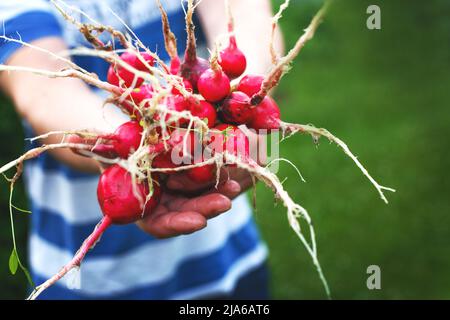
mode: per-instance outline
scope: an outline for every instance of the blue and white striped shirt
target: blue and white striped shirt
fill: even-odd
[[[242,196],[233,202],[233,209],[209,222],[208,227],[194,234],[161,240],[156,239],[142,232],[136,225],[116,226],[109,228],[95,248],[87,255],[79,273],[81,284],[79,289],[69,289],[63,279],[40,297],[51,299],[89,299],[93,298],[146,299],[178,299],[231,294],[239,280],[263,264],[267,255],[266,247],[261,241],[246,198]],[[39,284],[56,273],[74,254],[102,216],[97,202],[96,191],[98,176],[80,173],[45,154],[26,163],[26,186],[33,211],[29,247],[31,268],[34,281]],[[3,25],[5,35],[28,42],[44,37],[53,36],[62,36],[70,47],[87,45],[76,29],[65,21],[46,0],[1,0],[0,5],[0,21]],[[153,0],[106,0],[102,1],[82,0],[65,1],[70,4],[80,8],[101,23],[123,30],[121,24],[110,12],[109,8],[118,13],[146,45],[166,59],[159,12]],[[184,51],[185,35],[184,14],[179,0],[164,0],[163,4],[167,10],[173,31],[179,40],[179,49]],[[74,61],[84,68],[96,73],[102,78],[106,77],[107,64],[100,59],[89,57],[74,57]],[[4,63],[20,46],[14,43],[0,40],[0,63]],[[72,12],[80,21],[87,21],[83,17]]]

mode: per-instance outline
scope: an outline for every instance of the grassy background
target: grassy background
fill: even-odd
[[[282,143],[281,154],[298,165],[308,182],[304,184],[296,180],[294,169],[281,164],[280,177],[289,177],[285,184],[288,191],[308,209],[315,221],[321,262],[335,298],[363,299],[434,298],[450,298],[450,226],[449,181],[445,177],[450,158],[449,128],[450,42],[449,1],[373,0],[337,0],[316,36],[306,47],[277,92],[277,98],[287,121],[313,124],[327,128],[346,141],[379,182],[398,189],[397,194],[389,194],[390,204],[386,205],[379,199],[377,193],[347,157],[335,146],[323,141],[319,148],[315,148],[308,137],[296,136]],[[270,261],[272,269],[272,286],[275,297],[291,299],[324,298],[324,292],[310,259],[289,227],[282,206],[274,207],[271,192],[259,185],[257,220],[270,249]],[[8,261],[11,245],[7,208],[8,186],[3,181],[0,186],[0,266],[1,298],[23,298],[26,282],[23,276],[9,276]],[[0,162],[4,163],[22,153],[23,139],[18,118],[6,102],[0,106]],[[285,32],[288,48],[292,45],[319,6],[321,1],[293,1],[281,24]],[[366,27],[366,9],[369,4],[379,4],[382,14],[382,30],[369,31]],[[366,288],[367,268],[371,264],[380,265],[382,274],[382,289],[371,291]],[[25,254],[27,219],[23,214],[16,216],[20,251]],[[16,204],[26,207],[26,199],[22,187],[16,191]]]

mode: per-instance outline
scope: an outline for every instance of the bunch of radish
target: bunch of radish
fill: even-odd
[[[185,112],[204,121],[210,130],[206,140],[191,132],[187,132],[190,136],[188,148],[193,150],[194,145],[201,146],[219,139],[223,140],[221,152],[226,151],[244,161],[248,161],[249,151],[249,140],[237,126],[245,125],[253,129],[278,129],[281,124],[278,106],[273,99],[265,95],[259,103],[252,103],[252,97],[259,93],[264,80],[262,75],[245,75],[232,90],[231,82],[244,74],[246,67],[246,57],[238,47],[231,22],[229,28],[229,44],[218,54],[213,56],[210,61],[197,57],[194,33],[189,31],[188,44],[183,60],[176,54],[171,54],[170,73],[177,76],[178,85],[190,94],[184,96],[176,86],[168,85],[169,94],[164,95],[162,102],[167,109],[180,113]],[[157,123],[161,118],[161,113],[154,113],[150,119],[145,118],[145,109],[150,106],[151,101],[156,92],[149,83],[145,83],[143,78],[113,62],[108,71],[107,82],[123,90],[121,96],[126,98],[117,103],[132,119],[119,127],[114,134],[97,136],[92,152],[110,158],[118,157],[126,159],[139,148],[143,139],[143,122]],[[134,216],[135,220],[117,218],[117,213],[111,215],[109,206],[105,205],[117,191],[112,188],[105,189],[105,185],[111,186],[116,183],[131,190],[129,174],[124,171],[121,179],[117,179],[117,170],[108,169],[102,175],[99,186],[99,200],[104,214],[114,223],[129,223],[144,217],[150,210],[136,207],[136,198],[132,193],[124,192],[130,195],[129,204],[120,199],[125,208],[137,208],[131,212],[123,212],[126,217]],[[148,145],[148,151],[152,158],[152,168],[173,169],[180,165],[173,163],[171,155],[173,148],[183,143],[181,137],[179,130],[171,130],[167,140],[156,126],[152,139],[154,143]],[[147,67],[153,67],[156,59],[146,52],[131,53],[126,51],[118,57],[122,62],[140,71],[152,73]],[[187,169],[187,174],[194,182],[205,183],[216,178],[217,167],[211,163]],[[189,117],[179,117],[172,123],[168,115],[162,120],[178,129],[187,129],[189,125]],[[151,188],[138,188],[143,198],[152,203],[157,203],[159,195],[156,187],[149,200],[147,198]],[[150,181],[144,181],[144,185],[159,185],[159,179],[154,175]],[[167,47],[171,38],[168,30],[165,35]],[[176,170],[165,170],[164,175],[177,172]],[[238,146],[245,145],[243,152],[238,153]],[[193,23],[188,19],[188,28]],[[163,25],[169,22],[163,18]],[[104,183],[104,180],[112,182]]]
[[[194,10],[193,0],[189,0],[186,15],[187,45],[183,57],[178,54],[176,39],[170,29],[167,15],[159,1],[166,50],[171,61],[168,65],[154,53],[148,50],[137,38],[132,41],[120,32],[104,26],[87,25],[79,24],[80,30],[93,45],[95,49],[85,49],[85,53],[103,58],[110,63],[106,83],[74,67],[72,75],[111,93],[108,101],[117,105],[131,119],[111,134],[95,134],[84,132],[76,132],[77,142],[64,143],[36,148],[0,169],[1,173],[49,149],[68,147],[107,165],[100,177],[97,192],[98,200],[104,216],[98,226],[86,240],[72,260],[57,274],[35,289],[30,298],[34,299],[43,291],[64,276],[68,271],[79,266],[84,257],[111,224],[125,224],[132,223],[151,215],[166,187],[165,182],[169,175],[184,172],[195,183],[212,183],[218,181],[221,168],[225,166],[238,167],[245,170],[272,189],[277,197],[287,209],[289,223],[310,254],[327,291],[328,287],[317,258],[317,249],[310,217],[304,208],[293,201],[276,175],[250,157],[250,142],[245,130],[252,129],[269,134],[275,130],[281,130],[284,135],[291,135],[298,132],[310,134],[316,142],[321,135],[336,143],[356,164],[376,188],[383,200],[387,201],[382,190],[393,190],[380,185],[375,181],[343,142],[324,129],[320,129],[309,125],[292,124],[281,121],[281,111],[276,102],[268,93],[277,86],[293,60],[298,54],[307,40],[311,39],[326,10],[327,4],[318,12],[305,32],[285,57],[277,58],[271,46],[273,67],[266,75],[246,74],[247,58],[239,48],[234,31],[233,19],[229,13],[227,44],[221,49],[216,47],[208,61],[198,56],[192,19]],[[95,34],[106,30],[119,39],[126,50],[116,52],[100,41]],[[305,219],[310,229],[310,242],[306,239],[300,227],[299,218]],[[274,29],[289,1],[285,1],[273,21]],[[68,21],[73,22],[61,6],[56,6]],[[6,66],[0,66],[0,70],[15,70]]]

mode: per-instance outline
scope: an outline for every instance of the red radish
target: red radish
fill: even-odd
[[[225,2],[227,13],[227,21],[229,37],[229,43],[228,47],[221,51],[219,57],[219,62],[224,72],[228,75],[230,79],[235,79],[242,75],[245,71],[247,64],[246,58],[242,51],[238,48],[234,31],[234,21],[231,10],[230,4],[227,0]]]
[[[186,144],[185,149],[188,154],[184,155],[184,151],[183,144],[185,140],[186,130],[176,130],[170,133],[170,138],[165,142],[168,148],[167,152],[164,148],[164,144],[165,143],[161,142],[154,146],[150,149],[150,153],[159,153],[153,159],[152,163],[152,167],[157,168],[172,169],[182,165],[182,160],[184,156],[191,158],[195,156],[195,148],[201,146],[201,142],[197,142],[197,136],[193,131],[189,132],[186,140]],[[177,171],[172,170],[164,171],[164,173],[168,174],[172,174]]]
[[[117,155],[124,159],[128,158],[130,154],[138,149],[140,145],[142,137],[142,127],[138,121],[129,121],[119,126],[113,134],[101,135],[98,137],[110,141],[110,144],[100,144],[95,146],[92,151],[106,156],[113,157]]]
[[[216,172],[216,166],[213,164],[208,164],[206,165],[189,169],[186,174],[193,182],[199,183],[201,184],[213,181],[216,177],[215,170]]]
[[[126,159],[130,154],[138,149],[140,145],[142,138],[142,133],[143,127],[136,121],[129,121],[118,128],[114,133],[115,139],[113,139],[112,143],[116,152],[117,152],[120,157]]]
[[[173,56],[175,57],[171,58],[170,69],[170,73],[174,75],[178,74],[180,70],[181,62],[179,57],[177,56]]]
[[[132,101],[138,106],[143,100],[152,98],[154,92],[151,84],[144,84],[138,88],[134,89],[127,98]]]
[[[261,103],[257,105],[253,108],[252,117],[251,121],[247,124],[249,128],[257,130],[262,129],[272,130],[279,129],[281,121],[280,118],[280,111],[278,106],[274,100],[270,97],[266,96]]]
[[[141,118],[136,106],[139,107],[143,101],[147,99],[151,99],[153,95],[153,89],[151,84],[145,84],[140,87],[133,90],[126,98],[121,104],[121,105],[126,111],[130,116],[135,117],[138,121]]]
[[[154,168],[169,169],[173,169],[179,166],[172,161],[171,154],[172,156],[171,150],[158,154],[152,161],[152,167]],[[173,174],[177,172],[174,170],[168,170],[163,172],[165,173],[163,174]]]
[[[193,87],[191,83],[187,80],[183,79],[183,85],[186,90],[187,91],[193,93]],[[175,95],[179,95],[181,94],[179,90],[175,87],[173,87],[171,92]]]
[[[237,127],[233,125],[227,124],[219,124],[213,129],[217,129],[215,131],[210,133],[210,137],[209,142],[212,147],[215,151],[222,152],[227,152],[243,160],[248,159],[249,155],[249,140],[247,136]]]
[[[197,84],[201,74],[209,68],[209,62],[206,60],[195,56],[195,60],[189,60],[187,57],[180,67],[179,74],[191,83],[194,89],[197,89]]]
[[[124,81],[123,82],[124,86],[128,88],[132,86],[135,78],[135,75],[131,72],[117,64],[109,66],[107,77],[107,81],[111,84],[116,86],[120,86],[120,80]],[[142,63],[137,56],[128,52],[124,52],[120,57],[120,59],[129,65],[141,71],[148,71],[147,67]],[[154,63],[154,58],[148,54],[144,52],[145,53],[140,53],[142,57],[152,67]],[[144,83],[144,79],[137,77],[136,82],[134,86],[135,88],[139,87]]]
[[[245,124],[251,120],[252,114],[252,107],[250,104],[250,98],[244,92],[235,91],[225,100],[221,107],[222,116],[225,122],[238,125]]]
[[[166,106],[168,110],[176,111],[179,112],[188,111],[189,109],[189,103],[183,96],[179,95],[172,95],[170,96],[169,96],[164,99],[164,103]],[[180,126],[187,124],[190,121],[186,118],[180,118],[176,120]],[[155,114],[155,120],[159,121],[160,117],[159,114]],[[168,121],[172,115],[168,113],[165,119],[167,121]]]
[[[217,117],[217,113],[213,105],[212,105],[206,101],[202,100],[200,101],[192,101],[190,104],[190,111],[192,115],[198,117],[203,120],[207,122],[208,127],[211,128],[215,126]]]
[[[237,47],[236,40],[235,36],[231,36],[230,39],[229,45],[227,48],[220,52],[220,56],[219,63],[224,71],[230,79],[235,79],[242,75],[245,71],[247,64],[246,58],[242,51]]]
[[[109,219],[114,224],[127,224],[138,221],[148,215],[159,203],[160,193],[159,187],[157,183],[152,182],[153,188],[152,196],[148,199],[149,192],[149,185],[145,182],[137,182],[134,189],[131,175],[127,170],[117,165],[113,165],[105,170],[100,177],[97,190],[98,199],[103,215]],[[135,194],[136,190],[141,199],[138,199]]]
[[[208,101],[213,102],[217,102],[223,100],[230,92],[230,81],[227,75],[220,69],[209,69],[202,73],[199,79],[197,84],[199,93]]]
[[[155,60],[153,56],[146,52],[140,52],[140,54],[143,60],[150,66],[154,66]],[[138,57],[133,55],[135,57],[135,61],[133,65],[135,68],[141,71],[146,71],[150,72],[147,67]],[[121,58],[123,56],[122,54]]]
[[[261,86],[264,80],[264,76],[258,75],[245,75],[240,81],[236,89],[236,91],[240,91],[245,93],[246,94],[250,97],[251,97],[259,92],[261,88]]]

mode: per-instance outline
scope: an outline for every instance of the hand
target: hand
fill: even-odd
[[[234,181],[226,181],[214,190],[209,190],[203,194],[191,197],[180,195],[180,192],[174,193],[163,189],[160,203],[150,215],[142,220],[138,221],[137,224],[142,230],[158,238],[166,238],[195,232],[204,228],[207,224],[207,220],[227,211],[231,208],[231,202],[230,198],[236,197],[241,191],[240,185]]]
[[[184,173],[180,173],[170,176],[166,183],[167,191],[163,191],[161,202],[151,215],[138,222],[138,226],[146,232],[156,237],[161,238],[171,237],[183,234],[189,234],[205,228],[207,224],[207,220],[215,217],[220,214],[228,211],[231,207],[231,199],[235,198],[250,187],[253,183],[251,176],[244,170],[237,168],[223,168],[221,174],[219,184],[215,189],[215,181],[207,184],[198,184],[191,181]]]

